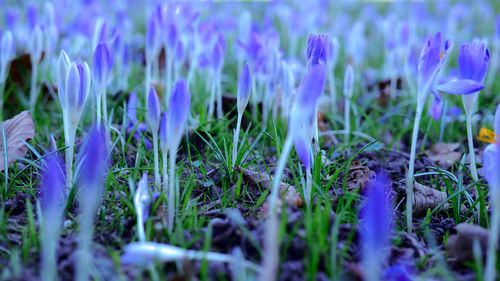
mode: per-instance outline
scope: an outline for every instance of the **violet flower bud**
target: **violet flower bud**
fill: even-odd
[[[45,157],[44,162],[42,176],[42,185],[41,183],[42,191],[41,206],[43,211],[50,217],[56,215],[61,216],[65,203],[65,184],[64,171],[61,158],[55,153],[54,153]]]
[[[161,115],[160,126],[159,131],[160,129],[160,147],[162,151],[166,151],[168,148],[168,143],[167,124],[167,113],[165,112],[164,111]]]
[[[498,136],[500,133],[500,105],[498,105],[495,114],[494,122],[493,126],[494,128],[495,138],[491,142],[485,149],[483,153],[483,169],[485,178],[488,183],[490,187],[490,193],[494,194],[497,197],[493,199],[496,200],[500,199],[500,173],[498,172],[500,165],[500,140]]]
[[[67,54],[64,50],[61,50],[58,61],[57,76],[58,94],[59,100],[64,111],[66,108],[66,100],[65,96],[66,80],[68,69],[69,69],[71,65],[71,61]]]
[[[160,104],[157,92],[153,86],[152,85],[149,92],[148,101],[148,122],[150,127],[153,132],[153,133],[157,132],[159,128],[160,116],[161,113],[160,108]]]
[[[344,82],[344,96],[349,99],[352,98],[354,81],[353,75],[354,77],[352,65],[349,64],[346,69],[345,71]]]
[[[390,181],[385,175],[378,173],[372,185],[368,190],[363,206],[360,212],[360,233],[363,261],[366,274],[373,277],[372,280],[380,280],[381,268],[387,254],[386,250],[390,243],[392,224],[392,204],[389,195],[388,188]]]
[[[239,78],[237,93],[237,101],[238,111],[243,112],[248,103],[251,91],[251,75],[248,63],[246,63],[243,68]]]
[[[329,45],[329,36],[325,35],[310,34],[308,39],[307,50],[307,58],[309,67],[313,65],[320,64],[326,64],[328,59],[329,49],[328,51]]]
[[[80,198],[81,202],[92,202],[89,204],[94,204],[99,201],[104,190],[103,186],[104,176],[108,166],[106,158],[107,158],[107,152],[105,132],[104,128],[93,127],[90,131],[85,141],[83,150],[79,156],[78,171],[78,182],[80,189]]]
[[[175,62],[178,64],[183,62],[185,58],[185,53],[184,46],[181,40],[178,40],[175,46],[174,53],[175,54],[174,57]]]
[[[70,120],[73,126],[77,125],[80,119],[82,111],[88,97],[90,89],[90,71],[88,66],[86,62],[83,62],[83,64],[73,62],[67,73],[65,88],[64,92],[65,98],[65,103],[66,109],[70,115]]]
[[[217,42],[214,46],[211,56],[212,56],[212,67],[215,72],[218,73],[222,70],[223,62],[224,58],[223,57],[223,53],[221,45]]]
[[[99,43],[108,41],[108,27],[107,23],[104,19],[100,18],[96,21],[92,42],[92,49],[96,49]]]
[[[26,12],[26,20],[30,29],[33,30],[36,26],[38,23],[38,15],[37,6],[36,8],[35,4],[30,4],[27,9]]]
[[[92,71],[94,83],[96,83],[97,87],[100,88],[107,86],[112,72],[113,66],[113,55],[112,51],[109,46],[106,42],[102,42],[97,45],[94,53],[93,60],[93,67]]]
[[[171,22],[168,26],[167,32],[166,45],[169,49],[169,50],[173,50],[178,39],[178,33],[176,25],[172,23]]]
[[[180,78],[176,83],[173,90],[170,100],[167,116],[167,131],[169,139],[168,141],[170,147],[177,146],[180,141],[182,134],[182,132],[188,118],[190,110],[190,94],[187,82],[184,78]]]
[[[149,61],[153,60],[158,54],[161,46],[160,34],[160,30],[159,30],[157,21],[156,21],[155,17],[151,17],[148,22],[146,29],[146,59]]]
[[[7,77],[8,68],[13,56],[15,48],[14,47],[14,43],[12,34],[10,31],[6,31],[2,36],[1,38],[0,53],[0,84],[4,83],[6,81]]]
[[[29,42],[30,59],[32,64],[37,64],[40,62],[43,49],[43,36],[41,28],[37,25],[32,32],[31,35]]]

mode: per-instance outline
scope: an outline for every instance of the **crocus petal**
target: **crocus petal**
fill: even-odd
[[[65,92],[64,94],[66,81],[67,72],[71,64],[71,62],[68,56],[64,50],[62,50],[59,56],[58,63],[57,73],[58,95],[62,107],[64,110],[66,101]]]
[[[152,85],[149,92],[148,101],[148,122],[153,132],[157,132],[160,120],[160,115],[161,113],[160,108],[160,104],[157,92],[153,86]]]
[[[434,88],[439,91],[451,94],[460,95],[466,95],[474,93],[479,91],[485,87],[480,83],[473,80],[467,79],[462,79],[460,80],[455,80],[449,81],[443,84],[438,85]]]
[[[494,192],[499,195],[500,189],[500,174],[498,170],[500,166],[500,148],[498,143],[494,143],[488,145],[485,149],[483,155],[483,167],[484,175],[486,180],[490,186],[490,192]]]
[[[164,151],[167,149],[168,144],[167,139],[168,139],[167,128],[167,113],[165,112],[163,112],[161,116],[160,127],[160,146],[163,152]]]
[[[321,95],[324,89],[326,81],[326,70],[325,66],[321,65],[317,65],[312,67],[310,71],[305,75],[302,81],[300,86],[299,95],[297,101],[301,107],[306,107],[308,108],[315,107],[317,101]]]
[[[170,99],[169,106],[167,114],[167,130],[169,139],[168,140],[170,147],[177,145],[180,141],[182,130],[186,123],[190,110],[190,94],[188,85],[185,79],[182,78],[177,81],[175,85]]]
[[[237,93],[237,97],[238,109],[242,111],[247,106],[249,99],[251,88],[251,76],[249,67],[248,63],[244,65],[244,66],[239,78],[238,85]]]
[[[461,46],[458,57],[458,79],[470,79],[482,83],[486,76],[488,70],[489,62],[489,51],[484,42],[475,41],[471,44],[465,43]]]
[[[441,97],[433,91],[434,99],[433,104],[432,102],[431,112],[433,117],[437,122],[441,117],[443,112],[444,104],[444,103]]]
[[[63,169],[62,161],[57,153],[53,152],[53,153],[45,157],[43,168],[42,177],[42,191],[41,206],[44,211],[48,210],[49,216],[55,214],[49,214],[55,211],[61,211],[64,206],[65,194],[65,179]]]

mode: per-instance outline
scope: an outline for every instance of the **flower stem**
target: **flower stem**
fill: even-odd
[[[102,105],[103,107],[102,111],[103,110],[104,121],[106,125],[106,129],[108,125],[107,102],[107,99],[106,88],[105,86],[102,93],[102,97],[103,103]]]
[[[219,119],[223,118],[224,114],[223,116],[222,96],[221,83],[220,73],[219,72],[216,76],[217,90],[216,89],[217,101],[217,118]]]
[[[65,132],[65,142],[66,147],[65,152],[66,176],[66,186],[68,193],[71,189],[73,184],[73,163],[74,147],[76,131],[76,127],[74,128],[71,126],[67,112],[64,115],[67,120],[64,120]]]
[[[235,133],[233,138],[232,157],[232,167],[234,167],[236,163],[236,160],[238,148],[238,143],[240,130],[241,126],[242,116],[242,112],[238,110],[237,124]]]
[[[330,92],[331,104],[333,113],[335,113],[337,108],[336,105],[337,101],[336,100],[336,91],[335,84],[334,71],[332,68],[329,72],[328,79]]]
[[[411,150],[410,155],[408,175],[406,185],[406,191],[407,195],[406,202],[406,210],[407,226],[408,232],[412,233],[412,219],[413,205],[414,195],[413,191],[414,177],[414,168],[416,151],[418,134],[421,117],[423,110],[424,102],[417,101],[417,108],[415,116],[414,126],[412,135]]]
[[[170,176],[169,183],[167,203],[168,205],[168,213],[167,217],[168,221],[168,233],[172,233],[173,229],[175,213],[176,212],[175,207],[176,198],[177,194],[175,194],[175,167],[176,153],[177,147],[171,147],[169,153],[170,153],[169,158],[169,172]]]
[[[472,120],[471,122],[472,116],[472,111],[466,109],[466,114],[465,112],[466,118],[467,135],[470,158],[470,167],[471,175],[474,181],[478,181],[478,176],[476,168],[475,156],[473,143],[472,132]]]
[[[211,91],[210,95],[208,113],[207,120],[210,121],[212,120],[214,112],[214,106],[216,90],[216,82],[214,81],[212,81]]]
[[[344,139],[346,147],[349,143],[349,140],[351,131],[350,124],[350,100],[349,98],[345,98],[345,106],[344,110],[345,116],[344,115],[345,122],[345,126]]]
[[[34,116],[34,113],[36,102],[38,95],[37,87],[36,83],[37,81],[38,63],[34,63],[32,66],[30,93],[30,111],[33,116]]]
[[[5,84],[4,82],[0,82],[0,122],[2,122],[4,120],[3,115],[4,102]]]
[[[263,268],[260,280],[274,281],[276,278],[279,260],[279,231],[278,233],[279,225],[279,220],[277,217],[277,207],[276,205],[279,193],[279,187],[281,182],[281,178],[284,170],[287,159],[292,147],[292,137],[288,134],[282,151],[281,153],[279,162],[273,178],[271,192],[269,200],[269,217],[266,223],[265,232]]]
[[[151,82],[151,68],[152,66],[150,61],[147,61],[146,65],[145,82],[145,104],[147,108],[148,103],[147,98],[148,100],[148,94]]]
[[[101,112],[102,108],[101,103],[102,100],[100,95],[98,93],[97,98],[97,104],[96,108],[97,112],[97,124],[100,129],[101,126]]]
[[[162,148],[162,164],[163,182],[163,186],[162,191],[166,191],[168,188],[168,173],[167,168],[168,170],[167,156],[168,152],[165,148],[164,151]]]
[[[155,179],[155,190],[158,190],[161,186],[161,181],[159,171],[159,164],[158,145],[158,136],[157,132],[153,131],[153,141],[154,159]]]
[[[311,206],[312,194],[312,174],[311,167],[307,168],[306,169],[306,190],[304,198],[306,202],[307,206]]]

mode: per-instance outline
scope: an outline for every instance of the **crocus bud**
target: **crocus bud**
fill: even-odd
[[[159,128],[160,116],[161,113],[160,108],[160,104],[159,100],[158,95],[154,87],[151,87],[149,92],[148,101],[148,122],[151,129],[155,134],[158,130]]]
[[[44,3],[44,13],[45,21],[46,25],[56,25],[55,16],[55,10],[53,5],[52,2],[48,1]]]
[[[185,125],[189,114],[190,108],[190,94],[187,82],[184,78],[180,78],[174,86],[169,105],[167,119],[167,131],[169,138],[168,142],[170,147],[177,146],[180,141],[182,134],[183,129]]]
[[[328,58],[327,62],[330,67],[335,66],[338,58],[339,48],[339,42],[337,38],[336,37],[332,37],[328,44]]]
[[[80,193],[81,193],[79,197],[81,202],[85,202],[89,204],[97,204],[94,202],[99,202],[102,195],[104,185],[103,184],[104,176],[107,169],[107,152],[105,132],[104,128],[93,127],[89,132],[82,151],[79,158],[80,160],[78,174],[78,182]]]
[[[113,54],[109,46],[106,42],[102,42],[97,45],[94,53],[93,62],[93,68],[92,73],[94,82],[98,88],[107,86],[109,80],[112,72],[113,66]]]
[[[83,108],[86,102],[87,98],[89,94],[90,84],[90,71],[88,66],[86,62],[82,64],[77,63],[73,62],[67,73],[64,95],[66,96],[65,103],[66,108],[70,115],[70,120],[73,126],[77,125],[80,119]]]
[[[178,39],[178,33],[177,28],[174,23],[170,23],[167,30],[166,46],[170,49],[168,50],[173,50]]]
[[[390,182],[385,175],[377,174],[374,182],[368,190],[364,204],[360,213],[360,233],[363,261],[367,276],[372,276],[372,280],[380,280],[381,268],[387,255],[386,250],[390,243],[392,224],[392,206],[387,188]]]
[[[168,113],[164,112],[161,114],[160,127],[160,147],[162,151],[166,151],[168,148],[168,144],[167,139],[168,141],[167,126],[167,114]]]
[[[41,28],[37,25],[32,32],[29,42],[29,47],[31,63],[33,64],[37,64],[40,62],[43,49],[43,36]]]
[[[353,90],[353,82],[354,84],[353,77],[353,70],[352,65],[349,64],[346,69],[344,79],[344,96],[349,99],[352,98]]]
[[[65,93],[64,93],[66,85],[66,79],[68,70],[71,64],[71,61],[67,54],[64,50],[61,50],[58,61],[57,76],[58,94],[59,100],[64,111],[66,107],[65,105],[66,103]]]
[[[96,21],[92,42],[92,49],[96,50],[97,45],[102,42],[106,42],[108,38],[108,30],[107,23],[104,19],[100,18]]]
[[[42,209],[46,215],[50,216],[61,215],[64,207],[65,195],[65,188],[64,171],[61,164],[61,160],[56,153],[45,156],[42,175],[42,192],[41,205]]]
[[[243,112],[248,103],[250,95],[251,89],[251,76],[249,66],[247,62],[244,66],[239,78],[237,93],[237,101],[238,111]]]
[[[38,13],[36,5],[32,3],[32,4],[29,5],[26,11],[26,20],[30,29],[34,29],[38,23]]]
[[[178,64],[184,61],[185,53],[184,46],[181,40],[178,40],[175,46],[174,54],[175,52],[174,59],[177,64]]]
[[[146,59],[149,61],[153,60],[158,54],[158,53],[160,49],[160,32],[158,28],[158,24],[154,17],[151,17],[148,22],[146,29]]]
[[[218,73],[219,72],[221,71],[223,63],[223,53],[221,45],[217,42],[214,46],[213,50],[212,51],[212,60],[211,58],[212,66],[213,70]]]
[[[327,35],[310,34],[308,40],[307,49],[307,53],[308,65],[310,66],[318,64],[327,64],[329,49],[328,51],[329,43],[329,39]]]
[[[0,51],[0,83],[4,83],[7,77],[8,67],[13,56],[14,52],[14,44],[13,37],[10,31],[6,31],[3,35],[1,40]]]

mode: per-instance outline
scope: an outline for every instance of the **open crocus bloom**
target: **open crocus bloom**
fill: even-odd
[[[500,140],[498,136],[500,132],[500,104],[496,110],[495,116],[494,127],[494,132],[490,132],[489,138],[485,138],[484,133],[485,130],[481,130],[481,134],[478,139],[486,141],[491,143],[485,148],[483,155],[483,166],[484,174],[485,178],[490,186],[490,194],[492,194],[495,201],[500,200],[500,158]]]
[[[432,92],[434,96],[434,101],[432,107],[433,117],[437,120],[441,117],[443,104],[438,92],[443,92],[456,95],[469,95],[478,92],[483,88],[482,79],[475,78],[481,76],[480,72],[483,72],[484,67],[478,68],[474,65],[484,63],[485,59],[482,56],[472,55],[480,52],[464,52],[471,48],[464,48],[465,43],[461,48],[459,58],[459,72],[458,79],[446,79],[447,81],[443,83],[437,83],[439,74],[453,45],[453,43],[448,40],[445,41],[443,51],[441,51],[441,33],[438,33],[434,36],[430,36],[427,40],[422,49],[419,61],[418,70],[419,100],[425,101],[428,94]],[[487,61],[490,54],[486,51]],[[483,46],[483,54],[484,52],[484,44]]]

